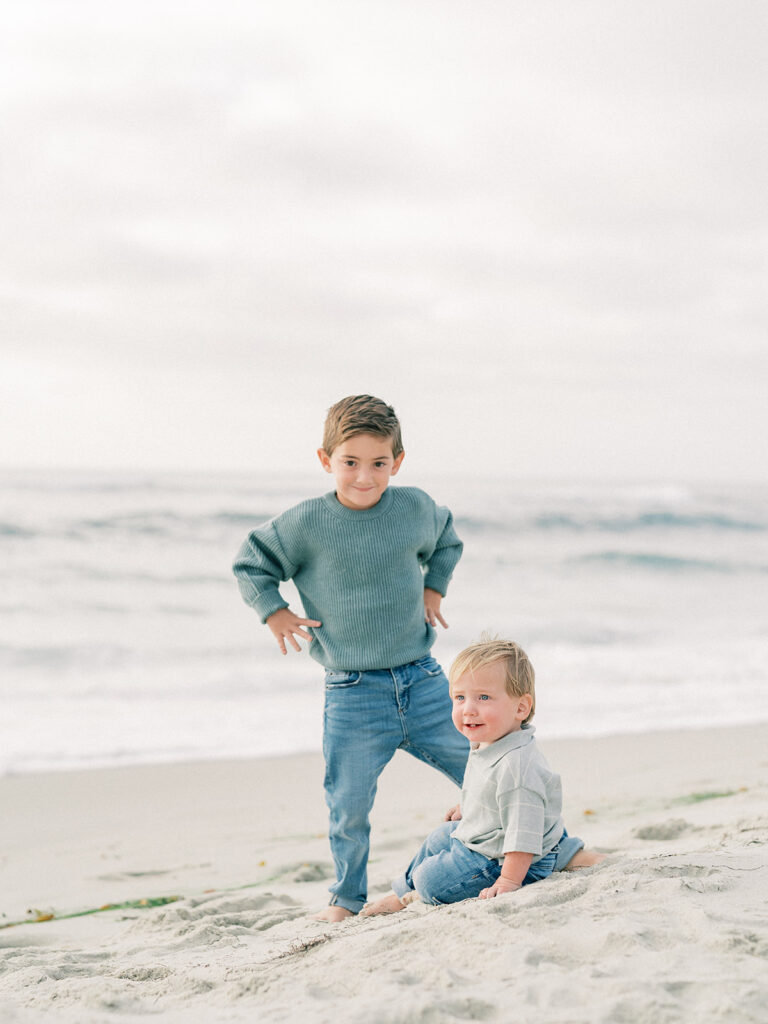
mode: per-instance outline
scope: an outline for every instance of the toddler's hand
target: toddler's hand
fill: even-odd
[[[521,888],[521,884],[510,880],[500,875],[494,885],[479,892],[479,898],[484,899],[488,899],[504,893],[516,891]]]
[[[444,628],[448,628],[448,624],[442,616],[440,610],[442,596],[439,592],[429,588],[424,588],[425,621],[434,627],[438,620]]]
[[[268,617],[266,623],[277,640],[278,644],[283,655],[287,653],[285,641],[287,639],[291,646],[297,651],[301,650],[294,634],[308,641],[312,641],[313,637],[300,627],[304,626],[317,627],[322,625],[320,621],[300,618],[288,608],[284,608],[277,611]]]
[[[450,808],[449,808],[444,817],[444,821],[459,821],[462,817],[460,806],[460,804],[458,804]]]

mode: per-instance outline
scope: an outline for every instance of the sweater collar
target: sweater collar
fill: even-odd
[[[350,509],[338,501],[335,492],[329,492],[321,497],[329,511],[339,518],[350,521],[373,520],[385,514],[390,510],[393,499],[392,487],[389,485],[375,505],[367,509]]]
[[[491,766],[495,764],[510,751],[524,747],[533,741],[536,726],[526,725],[517,730],[507,734],[488,746],[481,749],[475,748],[471,750],[471,754],[484,764]]]

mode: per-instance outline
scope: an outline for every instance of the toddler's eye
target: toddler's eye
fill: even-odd
[[[458,702],[465,700],[463,695],[460,695],[456,694],[458,695],[454,695],[454,700]]]
[[[482,701],[487,701],[489,698],[489,696],[484,694],[480,694],[478,699]]]

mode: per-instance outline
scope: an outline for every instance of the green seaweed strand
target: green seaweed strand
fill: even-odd
[[[144,909],[162,906],[181,900],[183,897],[176,895],[162,897],[146,898],[135,900],[130,900],[120,903],[112,903],[103,905],[99,907],[63,914],[37,912],[37,916],[18,921],[9,922],[0,924],[0,930],[23,925],[45,923],[50,921],[76,918],[108,911],[132,909]]]

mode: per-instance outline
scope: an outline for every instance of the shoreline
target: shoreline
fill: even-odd
[[[164,1021],[250,1021],[257,1012],[272,1020],[373,1020],[393,1023],[452,1017],[447,1005],[487,1007],[476,1019],[500,1015],[509,1000],[560,1022],[617,1018],[621,1004],[661,1021],[729,1020],[762,1021],[768,993],[763,957],[768,953],[768,757],[765,724],[539,741],[550,764],[563,778],[565,827],[608,855],[606,863],[588,871],[563,873],[509,897],[430,909],[417,904],[391,919],[354,919],[336,927],[312,921],[309,915],[324,905],[333,871],[328,844],[321,754],[131,766],[5,776],[0,781],[2,891],[0,924],[25,923],[0,929],[0,1012],[9,1020],[55,1019],[80,1024],[142,1018],[147,1012]],[[456,787],[432,770],[400,752],[382,775],[372,820],[369,896],[379,895],[456,798]],[[554,999],[558,985],[584,1008],[576,1013]],[[479,949],[481,962],[467,970],[467,942]],[[404,975],[415,977],[413,985],[392,981]],[[55,918],[35,924],[28,913]]]
[[[237,763],[246,764],[294,758],[323,757],[320,748],[316,747],[261,755],[251,754],[239,754],[227,755],[219,752],[208,755],[169,756],[156,758],[149,756],[137,760],[129,759],[122,761],[94,759],[92,763],[65,763],[58,767],[46,766],[29,768],[7,767],[0,772],[0,785],[5,779],[31,777],[46,777],[139,769],[160,769],[185,766]],[[652,736],[679,733],[683,735],[757,728],[763,725],[768,735],[768,717],[756,719],[747,717],[720,725],[705,723],[683,724],[673,724],[650,730],[626,729],[592,733],[579,736],[557,732],[545,735],[537,733],[537,741],[541,744],[566,746],[571,743],[586,743],[626,739],[630,742]]]

